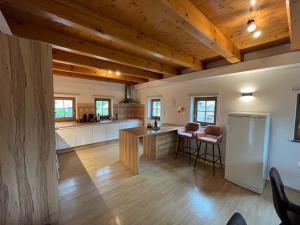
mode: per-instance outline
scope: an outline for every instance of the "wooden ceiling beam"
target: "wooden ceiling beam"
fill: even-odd
[[[95,43],[89,41],[83,40],[78,37],[68,35],[64,33],[39,26],[33,24],[26,19],[28,18],[20,18],[22,14],[17,12],[19,11],[8,10],[8,16],[6,16],[7,20],[13,31],[13,32],[22,37],[33,39],[49,43],[55,46],[58,46],[84,53],[89,55],[95,57],[121,64],[137,68],[154,72],[161,73],[167,76],[174,76],[179,74],[179,70],[169,65],[163,64],[155,61],[130,54],[105,47]],[[37,17],[36,20],[40,20]]]
[[[9,27],[5,18],[0,9],[0,32],[5,34],[12,35],[12,33],[10,27]]]
[[[171,21],[175,23],[192,36],[198,40],[203,44],[210,48],[225,58],[232,63],[241,62],[241,56],[240,51],[231,40],[224,35],[194,4],[189,0],[159,0],[165,5],[164,10],[165,14]]]
[[[115,63],[90,57],[85,56],[76,54],[69,52],[64,51],[57,49],[53,48],[53,61],[58,62],[66,63],[76,65],[88,67],[96,69],[102,69],[115,71],[119,71],[124,74],[136,77],[138,77],[146,79],[161,79],[164,77],[160,74],[144,70]]]
[[[287,13],[288,17],[289,32],[290,36],[291,48],[293,50],[299,50],[300,48],[300,1],[298,0],[286,0]]]
[[[76,78],[92,80],[107,82],[113,83],[128,84],[134,85],[137,84],[136,82],[120,80],[112,79],[113,78],[108,78],[93,76],[88,75],[84,74],[75,73],[62,71],[57,70],[53,70],[53,75],[68,77],[72,78]]]
[[[20,8],[23,10],[27,10],[39,16],[44,16],[51,20],[86,32],[92,35],[95,35],[107,40],[120,44],[129,48],[132,48],[144,54],[145,54],[186,67],[198,70],[202,68],[201,61],[192,56],[174,49],[142,33],[121,24],[109,18],[87,8],[73,1],[67,0],[58,0],[54,1],[44,0],[28,0],[26,1],[10,0],[10,4]]]
[[[55,62],[53,62],[53,69],[57,71],[61,71],[73,73],[82,74],[98,77],[109,78],[118,80],[129,81],[140,83],[143,83],[148,82],[148,79],[141,78],[129,76],[124,74],[116,75],[115,72],[110,71],[110,74],[108,71],[96,69],[89,68],[77,66]]]

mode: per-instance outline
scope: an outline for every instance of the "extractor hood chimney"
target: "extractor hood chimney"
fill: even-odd
[[[131,98],[131,87],[132,89],[131,85],[127,84],[125,84],[125,95],[124,99],[119,102],[119,103],[123,103],[124,105],[124,103],[128,104],[129,103],[134,104],[132,103],[137,103],[136,101]]]

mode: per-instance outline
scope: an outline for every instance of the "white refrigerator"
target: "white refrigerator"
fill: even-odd
[[[268,157],[269,147],[270,125],[270,113],[246,113],[234,112],[228,114],[228,122],[226,146],[225,175],[225,179],[231,182],[255,192],[259,193],[263,192],[268,172]]]

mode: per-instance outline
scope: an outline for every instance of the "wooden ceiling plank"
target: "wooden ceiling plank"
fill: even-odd
[[[12,35],[12,33],[10,28],[4,16],[1,11],[0,9],[0,32],[5,34]]]
[[[202,43],[208,47],[212,49],[232,63],[241,62],[241,55],[239,50],[230,39],[225,36],[214,24],[212,24],[206,16],[189,0],[161,0],[166,7],[165,14],[168,18],[179,26],[184,30]]]
[[[33,8],[36,6],[43,10],[47,17],[56,22],[79,29],[102,38],[128,47],[129,48],[133,48],[142,53],[153,56],[159,59],[161,59],[186,67],[199,70],[202,69],[201,61],[192,56],[174,49],[165,44],[158,41],[153,38],[117,22],[96,12],[84,7],[73,1],[66,0],[60,1],[38,0],[33,0],[21,1],[11,0],[9,4],[14,4],[14,8],[18,6],[24,10],[28,10],[32,13],[36,13],[39,17],[42,12]],[[30,2],[33,5],[29,5]]]
[[[57,62],[61,62],[71,64],[88,67],[96,69],[102,69],[115,71],[119,71],[127,75],[148,79],[155,79],[155,80],[163,78],[161,74],[156,73],[136,68],[118,64],[111,62],[98,59],[81,55],[76,54],[69,52],[64,51],[57,49],[53,48],[53,61]]]
[[[148,79],[141,78],[129,76],[128,75],[120,74],[119,76],[117,75],[113,72],[110,73],[104,70],[95,69],[91,68],[83,67],[67,64],[60,63],[56,62],[53,62],[53,69],[57,71],[61,71],[73,73],[84,74],[97,77],[109,78],[119,80],[130,81],[140,83],[148,82]]]
[[[76,78],[92,80],[108,82],[112,83],[129,84],[133,85],[137,84],[136,82],[120,80],[116,80],[116,79],[100,77],[92,76],[84,74],[75,73],[62,71],[57,70],[53,70],[53,75],[68,77],[72,78]]]
[[[291,48],[293,50],[299,50],[300,48],[300,1],[298,0],[286,0],[287,13],[288,17],[289,32],[290,36]]]
[[[10,14],[7,18],[9,25],[11,25],[13,32],[20,36],[45,42],[55,45],[85,53],[89,55],[125,65],[154,72],[161,73],[168,76],[174,76],[179,74],[178,69],[168,65],[164,64],[148,59],[136,56],[123,52],[115,50],[87,41],[81,39],[77,37],[68,35],[54,30],[47,29],[43,27],[37,26],[27,21],[23,18],[12,17]]]

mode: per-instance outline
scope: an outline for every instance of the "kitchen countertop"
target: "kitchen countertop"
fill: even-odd
[[[82,123],[72,122],[74,121],[68,122],[56,122],[55,125],[55,129],[57,130],[63,128],[71,128],[87,126],[102,125],[104,124],[115,123],[127,122],[139,120],[140,119],[125,119],[123,120],[103,120],[100,122],[96,122]]]
[[[138,127],[134,128],[122,129],[122,131],[127,132],[133,135],[140,137],[151,135],[154,135],[161,134],[178,130],[180,128],[182,128],[182,126],[172,125],[165,125],[161,127],[159,128],[161,129],[156,130],[144,127]]]

